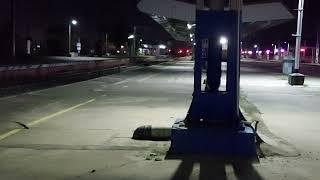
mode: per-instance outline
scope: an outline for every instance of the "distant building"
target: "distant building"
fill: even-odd
[[[28,53],[27,46],[27,41],[30,40],[32,45],[30,47],[31,53],[40,54],[45,54],[47,50],[46,44],[46,40],[48,23],[48,1],[36,0],[30,0],[26,1],[22,0],[15,0],[15,5],[16,43],[16,56],[23,56]],[[12,55],[12,11],[11,0],[2,0],[0,8],[0,38],[2,43],[0,43],[1,55],[3,57],[0,61],[8,61]]]

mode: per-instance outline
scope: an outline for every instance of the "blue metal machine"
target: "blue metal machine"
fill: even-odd
[[[256,156],[255,133],[252,127],[244,124],[240,118],[239,101],[239,70],[240,57],[239,49],[240,45],[239,34],[240,13],[237,11],[206,11],[198,10],[197,15],[196,30],[195,34],[196,38],[194,77],[194,88],[193,99],[189,110],[186,119],[178,121],[173,125],[171,136],[171,147],[170,151],[174,153],[188,153],[225,155],[246,156]],[[219,41],[221,36],[228,37],[227,52],[226,90],[221,92],[219,89],[221,82],[221,72],[222,47]],[[206,74],[206,87],[202,89],[202,77]],[[206,73],[203,72],[205,66]]]

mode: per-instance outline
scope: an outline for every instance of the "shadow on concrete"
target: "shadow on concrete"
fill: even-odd
[[[180,156],[171,155],[167,155],[166,158],[167,160],[174,159],[181,159],[181,162],[175,173],[171,179],[172,180],[187,180],[191,177],[195,163],[200,165],[199,180],[226,180],[228,176],[227,177],[227,173],[234,173],[230,176],[235,176],[239,180],[264,180],[255,169],[253,165],[254,163],[258,163],[259,159],[235,159],[218,157],[202,156],[186,156],[178,155]],[[231,166],[234,172],[226,171],[226,166]]]

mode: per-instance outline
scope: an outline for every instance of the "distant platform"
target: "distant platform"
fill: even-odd
[[[50,56],[46,57],[43,58],[46,58],[48,60],[53,60],[70,61],[100,61],[113,60],[121,58],[122,57],[91,57],[81,56],[75,57],[59,56]]]

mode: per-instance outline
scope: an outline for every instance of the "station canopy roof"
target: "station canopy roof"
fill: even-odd
[[[175,40],[184,41],[190,41],[190,32],[187,28],[187,23],[191,24],[195,22],[196,11],[196,7],[195,0],[150,0],[141,0],[137,6],[140,11],[150,15],[151,18],[162,26]],[[295,18],[285,5],[280,1],[270,1],[260,2],[252,0],[245,0],[242,11],[243,31],[243,37],[246,37],[255,32],[275,26],[286,22]]]

